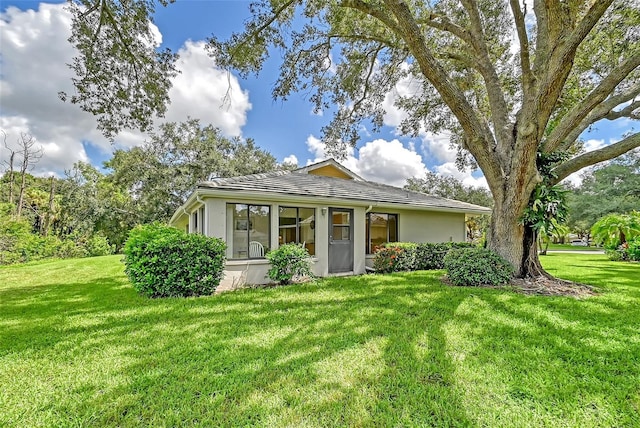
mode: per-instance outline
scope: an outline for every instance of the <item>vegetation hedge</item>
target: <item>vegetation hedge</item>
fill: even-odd
[[[444,258],[444,266],[447,271],[448,276],[453,284],[461,286],[500,285],[508,283],[514,272],[514,270],[510,263],[492,251],[484,248],[461,248],[450,250]]]
[[[125,271],[137,291],[150,297],[187,297],[213,294],[222,279],[226,256],[226,245],[222,240],[197,234],[189,234],[174,228],[157,223],[132,228],[124,247],[124,255]]]
[[[378,272],[385,273],[401,271],[426,270],[443,269],[444,265],[444,257],[451,249],[458,248],[474,248],[475,244],[463,242],[428,243],[398,242],[383,244],[377,248],[374,254],[374,269]]]
[[[294,278],[303,277],[312,277],[311,264],[310,256],[306,248],[299,244],[291,243],[282,245],[277,249],[267,253],[266,258],[270,262],[271,266],[268,272],[268,276],[271,280],[279,282],[281,284],[289,284]]]
[[[97,234],[90,237],[73,234],[63,239],[53,235],[45,236],[33,232],[33,227],[30,221],[24,218],[20,219],[13,218],[7,215],[0,215],[0,265],[6,265],[52,258],[78,258],[82,257],[108,255],[113,253],[114,248],[103,235]]]
[[[477,246],[473,243],[461,242],[446,242],[442,243],[421,243],[417,245],[416,252],[416,270],[427,270],[444,269],[444,259],[446,255],[451,249],[464,248],[473,248]]]

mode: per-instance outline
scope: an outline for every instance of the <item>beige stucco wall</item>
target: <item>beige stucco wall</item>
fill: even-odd
[[[385,209],[372,207],[371,212],[390,213],[398,214],[399,241],[430,242],[465,241],[465,214],[455,213]],[[329,207],[349,208],[354,210],[354,263],[353,274],[361,274],[365,272],[365,266],[372,264],[371,256],[366,256],[365,229],[365,222],[367,207],[355,207],[344,204],[309,204],[288,202],[281,205],[289,207],[306,207],[315,209],[315,247],[316,251],[312,267],[314,274],[321,277],[328,276],[329,226]],[[271,248],[278,248],[278,215],[279,203],[265,200],[240,198],[227,199],[209,198],[203,197],[205,216],[204,233],[208,236],[220,238],[227,241],[232,231],[227,230],[227,203],[243,203],[271,206]],[[266,260],[228,260],[224,277],[218,290],[227,290],[237,288],[246,284],[262,284],[270,282],[266,275],[269,265]],[[184,215],[173,225],[183,230],[188,226],[189,217]],[[198,209],[203,203],[193,205],[190,210]]]
[[[461,242],[465,241],[465,214],[461,213],[430,212],[426,211],[398,211],[399,235],[399,240],[403,242]]]

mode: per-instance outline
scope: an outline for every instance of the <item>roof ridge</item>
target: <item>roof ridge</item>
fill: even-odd
[[[224,185],[237,183],[245,181],[257,179],[261,179],[286,175],[292,172],[288,170],[277,170],[262,173],[258,173],[240,176],[228,177],[221,177],[210,180],[201,181],[197,183],[196,187],[204,186],[211,187],[218,187]]]

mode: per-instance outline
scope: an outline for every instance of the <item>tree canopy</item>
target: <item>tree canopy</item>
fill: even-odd
[[[635,150],[604,165],[593,168],[584,173],[582,183],[568,192],[568,201],[569,207],[568,224],[573,230],[586,235],[594,223],[602,217],[610,213],[627,214],[635,210],[640,210],[640,151]]]
[[[596,122],[622,118],[639,119],[640,9],[639,0],[534,0],[532,11],[520,0],[442,0],[437,2],[392,0],[262,0],[251,4],[252,17],[242,30],[223,42],[212,36],[208,46],[218,65],[236,70],[241,75],[258,72],[274,49],[282,52],[281,74],[273,90],[274,97],[285,99],[296,91],[311,92],[315,109],[336,111],[332,121],[324,130],[324,140],[335,154],[358,139],[358,126],[368,120],[380,128],[385,113],[382,101],[399,83],[411,86],[411,96],[396,98],[396,105],[408,113],[401,130],[406,133],[450,131],[459,150],[459,163],[476,165],[483,171],[495,201],[488,244],[513,264],[520,277],[541,272],[535,249],[535,231],[520,220],[542,175],[538,164],[539,156],[556,160],[548,168],[545,185],[550,186],[582,168],[620,155],[640,145],[640,134],[634,131],[621,135],[618,142],[584,153],[579,136]],[[79,0],[74,3],[74,43],[81,52],[74,65],[79,96],[71,100],[98,115],[106,132],[137,121],[141,111],[162,113],[166,102],[167,80],[172,74],[170,53],[159,53],[150,39],[147,21],[152,20],[152,0]],[[159,74],[158,84],[146,85]],[[124,66],[127,78],[120,78]],[[103,97],[112,103],[97,102]]]

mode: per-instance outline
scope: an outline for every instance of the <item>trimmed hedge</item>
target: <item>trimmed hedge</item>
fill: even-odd
[[[460,249],[453,249],[448,252],[444,259],[444,264],[449,278],[454,285],[465,286],[496,285],[507,284],[513,276],[514,270],[510,263],[492,251],[484,248],[462,248]]]
[[[425,270],[444,269],[444,257],[451,249],[458,248],[474,248],[475,244],[463,242],[428,243],[398,242],[396,243],[387,243],[382,245],[377,248],[374,254],[374,269],[378,272],[384,273],[402,271]]]
[[[189,234],[169,226],[155,223],[132,228],[123,250],[124,254],[125,271],[137,292],[152,297],[187,297],[213,294],[222,279],[226,258],[226,245],[222,240],[197,234]]]
[[[477,246],[473,243],[461,242],[447,242],[443,243],[421,243],[417,245],[416,252],[416,270],[427,270],[444,269],[444,259],[446,255],[451,249],[466,248],[474,248]]]
[[[289,284],[295,277],[312,277],[311,264],[310,256],[306,248],[299,244],[290,243],[282,245],[278,248],[267,253],[265,258],[270,262],[271,266],[268,272],[268,277],[272,280],[284,285]]]

